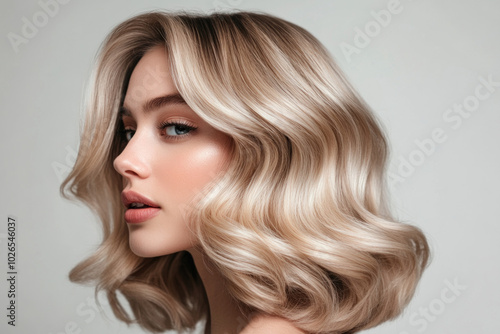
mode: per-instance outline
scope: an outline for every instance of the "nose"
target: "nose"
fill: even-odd
[[[123,176],[127,178],[147,178],[151,173],[151,169],[149,164],[147,160],[147,155],[141,154],[141,150],[144,154],[145,148],[140,149],[143,144],[136,133],[133,138],[129,141],[121,153],[114,159],[113,164],[115,170]]]

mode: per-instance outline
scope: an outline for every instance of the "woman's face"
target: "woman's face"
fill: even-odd
[[[123,176],[124,184],[122,199],[126,207],[125,218],[129,231],[129,241],[132,252],[144,258],[169,254],[194,247],[196,243],[190,231],[190,224],[185,217],[192,198],[220,172],[224,171],[225,165],[228,161],[232,142],[230,137],[212,127],[198,116],[180,97],[171,77],[164,47],[158,46],[147,52],[138,63],[131,76],[121,112],[126,146],[114,162],[115,169]]]

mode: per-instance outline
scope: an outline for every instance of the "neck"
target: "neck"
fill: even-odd
[[[248,321],[247,317],[242,313],[235,300],[228,293],[224,285],[224,281],[222,276],[206,259],[202,253],[196,250],[190,250],[193,259],[204,286],[208,300],[209,306],[209,310],[206,323],[205,334],[217,333],[232,334],[237,334],[247,325]]]

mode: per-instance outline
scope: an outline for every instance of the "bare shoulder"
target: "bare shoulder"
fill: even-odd
[[[303,331],[294,326],[291,322],[285,319],[277,317],[264,315],[259,315],[252,318],[252,319],[244,329],[239,333],[244,334],[267,334],[271,333],[276,334],[307,334]]]

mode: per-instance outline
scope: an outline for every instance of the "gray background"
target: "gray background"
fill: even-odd
[[[93,289],[69,283],[67,272],[98,245],[100,230],[95,218],[87,208],[60,198],[57,187],[72,165],[77,148],[82,95],[97,49],[104,37],[116,24],[137,13],[157,8],[206,10],[235,8],[270,12],[305,27],[326,45],[354,85],[386,125],[392,145],[391,174],[400,178],[391,188],[397,217],[423,228],[432,244],[434,257],[419,286],[416,296],[404,314],[396,320],[365,332],[370,334],[459,333],[500,333],[499,241],[500,221],[498,216],[500,203],[499,113],[500,87],[490,87],[489,95],[479,100],[473,96],[482,79],[500,82],[500,2],[492,0],[412,0],[402,0],[386,26],[376,23],[374,13],[387,9],[392,1],[276,1],[252,0],[124,1],[73,0],[59,6],[58,11],[44,21],[42,5],[36,0],[2,1],[0,7],[1,78],[0,187],[0,333],[143,333],[137,326],[128,327],[116,321],[107,306],[101,314],[94,309]],[[9,214],[17,217],[18,265],[17,327],[7,326],[6,225]],[[42,27],[15,50],[8,38],[9,33],[22,35],[23,18],[31,22],[36,18]],[[367,29],[372,36],[366,45],[361,45],[357,31]],[[362,46],[350,58],[342,52],[342,45],[356,46]],[[449,109],[464,104],[472,111],[463,117]],[[428,143],[422,149],[417,143]],[[489,91],[479,88],[483,95]]]

